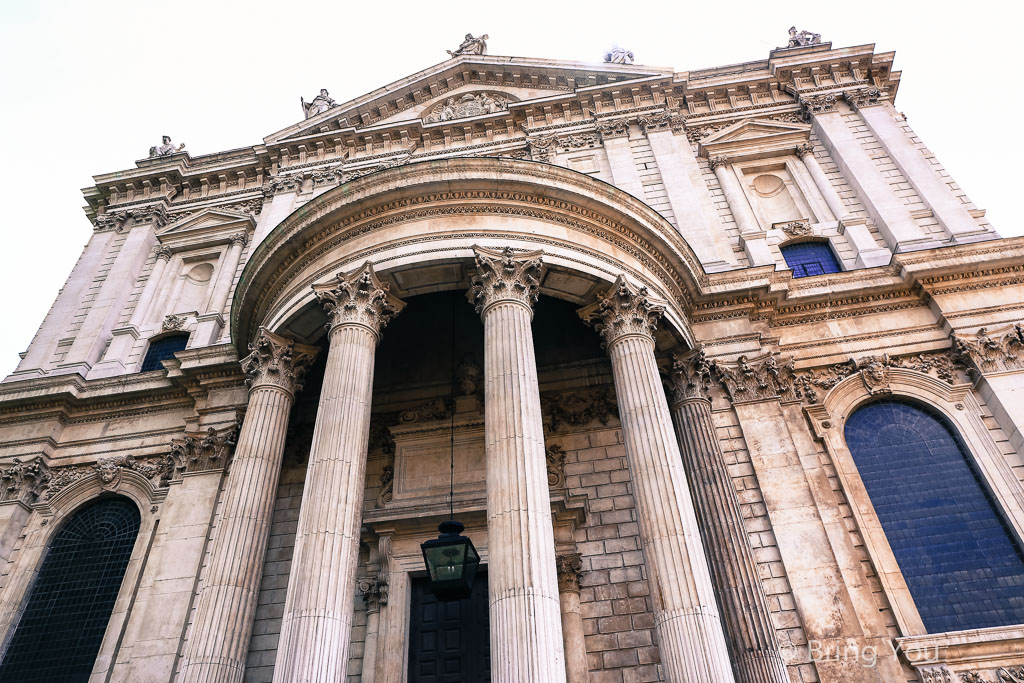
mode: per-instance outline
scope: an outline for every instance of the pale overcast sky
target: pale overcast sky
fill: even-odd
[[[1012,206],[1020,185],[1013,170],[1024,156],[1017,120],[1021,110],[1020,84],[1008,79],[1018,59],[1021,19],[1009,2],[713,2],[430,2],[231,2],[183,0],[176,2],[9,0],[0,3],[0,118],[5,135],[0,187],[3,222],[0,232],[0,378],[13,370],[91,234],[81,193],[93,175],[130,168],[166,133],[195,155],[251,145],[301,119],[299,95],[309,99],[324,86],[339,103],[444,60],[467,32],[489,34],[489,54],[600,62],[603,51],[614,43],[634,51],[637,63],[689,70],[767,58],[770,49],[785,44],[790,24],[819,33],[836,47],[874,43],[877,51],[896,50],[895,67],[904,71],[896,106],[1003,236],[1024,234]]]

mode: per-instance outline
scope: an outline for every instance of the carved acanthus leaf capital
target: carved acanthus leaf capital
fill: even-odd
[[[559,589],[559,592],[574,592],[578,593],[580,590],[580,581],[582,577],[582,557],[580,553],[568,553],[564,554],[556,555],[556,570]]]
[[[1024,324],[1019,322],[991,331],[985,327],[979,328],[972,338],[955,334],[951,336],[953,356],[957,361],[968,368],[968,373],[974,378],[983,373],[1024,369]]]
[[[380,333],[401,310],[405,307],[405,303],[390,293],[388,283],[381,281],[376,275],[371,264],[368,260],[362,266],[347,273],[338,273],[333,280],[312,287],[318,299],[329,317],[328,328],[333,330],[346,325],[360,325],[368,329],[379,339]]]
[[[379,612],[380,608],[388,604],[389,590],[388,583],[377,576],[361,578],[357,580],[357,589],[362,595],[366,608],[367,614]]]
[[[15,457],[10,464],[0,468],[0,502],[15,500],[28,504],[35,502],[46,489],[51,479],[50,472],[43,457],[38,456],[25,461]]]
[[[242,370],[247,375],[246,383],[250,390],[264,386],[274,386],[293,394],[301,390],[304,376],[319,350],[315,347],[298,344],[294,341],[270,332],[265,327],[261,327],[256,338],[249,346],[250,354],[241,361]]]
[[[737,358],[735,362],[711,361],[711,370],[722,384],[732,402],[759,401],[777,398],[784,400],[796,400],[794,377],[794,362],[791,358],[781,359],[777,353],[769,352],[752,359],[744,355]]]
[[[581,317],[601,335],[605,347],[609,347],[617,341],[628,336],[643,336],[653,341],[658,322],[664,313],[665,308],[650,301],[648,289],[644,286],[635,286],[625,279],[624,275],[619,275],[607,294],[596,302],[580,311]]]
[[[729,163],[729,157],[722,155],[709,158],[709,163],[710,167],[713,171],[718,169],[720,167],[726,167]]]
[[[228,241],[233,245],[237,245],[243,248],[248,244],[248,236],[245,232],[241,232],[230,236]]]
[[[172,250],[168,246],[164,245],[159,245],[155,252],[155,256],[157,260],[161,259],[169,262],[173,254]]]
[[[679,403],[691,399],[699,399],[710,400],[709,391],[712,385],[712,367],[705,355],[703,349],[699,348],[689,352],[673,354],[668,383],[673,403]]]
[[[628,119],[621,119],[613,121],[604,121],[596,123],[596,128],[603,140],[623,137],[627,137],[629,133],[629,123]]]
[[[837,98],[835,94],[821,94],[814,96],[801,96],[800,100],[801,114],[804,121],[810,122],[814,115],[829,113],[836,111]]]
[[[880,104],[885,100],[886,96],[885,92],[876,87],[871,86],[845,91],[843,96],[847,103],[855,110]]]
[[[500,251],[474,246],[476,271],[472,278],[471,294],[475,303],[477,312],[482,314],[494,304],[505,301],[514,301],[531,308],[537,300],[539,292],[539,284],[543,266],[540,251],[522,252],[516,253],[509,246]]]
[[[181,436],[172,439],[169,453],[165,462],[164,482],[180,478],[182,474],[218,469],[227,467],[233,448],[236,444],[241,424],[237,423],[219,431],[211,426],[204,432],[187,432]]]
[[[797,146],[794,150],[795,153],[798,158],[802,159],[806,156],[813,155],[813,151],[814,147],[812,143],[804,143]]]

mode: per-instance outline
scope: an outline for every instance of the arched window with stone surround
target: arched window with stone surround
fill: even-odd
[[[118,496],[97,499],[79,508],[66,519],[51,541],[9,641],[0,658],[0,681],[16,681],[20,683],[83,682],[89,678],[128,565],[140,527],[140,513],[136,504],[127,498]]]
[[[824,241],[804,241],[783,245],[780,250],[787,265],[791,270],[794,278],[799,278],[830,273],[839,273],[842,269],[838,260],[828,243]]]
[[[186,333],[176,333],[162,336],[151,341],[139,372],[144,372],[163,369],[162,361],[174,358],[174,354],[186,348],[190,335]]]
[[[845,440],[926,629],[931,633],[1001,626],[1024,623],[1024,557],[1020,546],[958,435],[943,416],[914,402],[884,399],[859,407],[845,423]]]

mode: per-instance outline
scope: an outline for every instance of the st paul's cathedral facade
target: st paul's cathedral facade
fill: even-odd
[[[0,387],[0,681],[183,683],[445,682],[692,683],[876,682],[995,683],[1024,682],[1024,238],[1001,238],[893,106],[902,74],[872,44],[839,48],[794,27],[788,43],[756,61],[691,72],[643,65],[616,48],[599,64],[489,55],[485,36],[468,35],[445,61],[345,103],[324,90],[302,105],[300,121],[249,147],[195,156],[168,135],[131,169],[97,175],[85,195],[93,235],[18,366]],[[440,587],[461,576],[457,597]]]

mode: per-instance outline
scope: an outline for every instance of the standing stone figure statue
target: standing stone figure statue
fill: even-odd
[[[319,94],[311,102],[306,103],[304,98],[300,97],[300,101],[306,119],[310,118],[326,111],[332,107],[336,106],[335,102],[329,95],[327,89],[321,89]]]
[[[487,50],[486,40],[490,37],[486,34],[476,38],[471,33],[467,33],[464,40],[455,51],[446,50],[450,57],[454,57],[462,55],[485,55]]]
[[[632,64],[634,60],[634,55],[631,51],[615,46],[603,56],[606,63],[621,64]]]
[[[821,40],[820,34],[814,33],[804,30],[798,32],[795,26],[791,26],[789,30],[789,39],[787,47],[796,47],[820,44]]]
[[[169,156],[185,149],[185,143],[181,143],[176,149],[170,136],[164,135],[162,138],[162,144],[156,146],[152,146],[149,151],[149,158]]]

